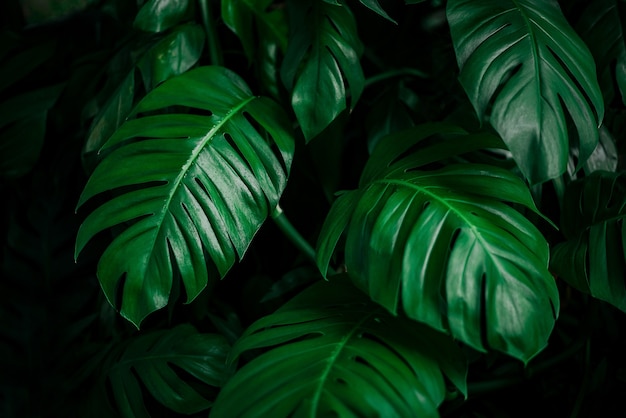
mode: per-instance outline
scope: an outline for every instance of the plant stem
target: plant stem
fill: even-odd
[[[366,88],[378,82],[384,81],[391,78],[408,75],[413,76],[420,78],[426,78],[429,76],[427,74],[419,70],[411,68],[401,68],[387,71],[376,75],[369,78],[365,80],[364,87]]]
[[[204,28],[206,33],[210,59],[212,65],[223,65],[223,58],[215,27],[215,22],[212,17],[211,5],[209,4],[209,0],[199,0]]]
[[[272,214],[273,220],[280,229],[313,264],[316,264],[316,253],[314,249],[304,237],[299,233],[286,216],[279,205],[277,205]]]

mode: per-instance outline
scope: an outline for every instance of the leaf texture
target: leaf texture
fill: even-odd
[[[554,247],[551,266],[555,273],[576,288],[597,298],[608,302],[626,312],[626,228],[624,220],[626,219],[626,174],[597,171],[587,177],[571,183],[565,193],[563,207],[562,230],[566,240]]]
[[[263,348],[264,352],[242,367],[222,389],[211,412],[211,418],[272,416],[277,418],[330,416],[343,417],[368,416],[409,416],[438,417],[437,407],[443,402],[446,392],[446,378],[462,393],[466,393],[465,382],[466,367],[464,356],[452,339],[414,322],[394,317],[374,303],[365,295],[340,277],[335,277],[331,283],[319,282],[297,296],[273,314],[254,323],[236,343],[231,354],[234,359],[251,350]]]
[[[180,274],[189,302],[206,286],[213,264],[221,277],[225,275],[237,258],[241,258],[257,231],[277,202],[285,186],[293,153],[294,142],[284,112],[270,99],[253,96],[242,80],[229,70],[219,67],[201,67],[169,80],[148,94],[133,111],[137,117],[123,124],[102,148],[111,151],[96,168],[82,193],[78,206],[103,192],[114,191],[114,196],[98,207],[88,216],[79,230],[76,246],[76,257],[95,235],[106,229],[118,226],[123,228],[103,253],[98,266],[98,276],[108,300],[117,307],[116,292],[121,291],[120,313],[136,325],[147,315],[167,304],[175,274]],[[170,113],[154,113],[168,109]]]
[[[200,393],[198,383],[205,386],[220,387],[226,375],[225,359],[230,348],[223,336],[215,334],[199,334],[191,325],[181,325],[173,329],[155,332],[137,337],[130,342],[119,357],[111,364],[105,376],[110,385],[114,404],[123,418],[150,418],[143,388],[166,409],[182,414],[192,414],[208,409],[213,402]],[[189,377],[181,374],[179,370],[184,371]]]
[[[318,1],[295,1],[289,3],[291,33],[281,72],[282,80],[291,94],[292,106],[307,141],[319,134],[325,128],[344,110],[348,108],[352,109],[357,102],[364,88],[364,74],[359,60],[363,47],[358,36],[355,19],[347,5],[334,5]],[[347,87],[350,93],[349,105]]]
[[[598,142],[598,129],[604,114],[603,98],[597,81],[594,60],[587,47],[565,19],[556,0],[482,0],[478,2],[467,0],[451,0],[447,6],[447,14],[460,72],[460,81],[481,119],[487,119],[503,138],[525,177],[532,183],[539,183],[559,176],[566,170],[571,138],[578,138],[581,164],[591,155]],[[575,130],[568,132],[567,119],[573,120]]]
[[[389,137],[376,148],[364,170],[360,187],[341,196],[332,207],[320,235],[318,246],[318,264],[324,274],[342,232],[345,236],[345,265],[354,282],[374,300],[395,314],[401,309],[410,317],[445,332],[479,350],[495,349],[527,361],[544,347],[553,327],[559,305],[557,289],[548,269],[548,244],[536,227],[511,205],[536,211],[527,186],[507,170],[480,164],[449,164],[442,168],[427,170],[418,168],[464,151],[460,145],[463,139],[471,143],[466,134],[414,148],[438,127],[427,125],[411,130],[417,137],[412,143],[403,136]],[[474,138],[476,146],[489,144],[491,138]],[[389,143],[391,139],[404,140],[401,144]],[[423,130],[422,139],[417,133],[418,128]]]

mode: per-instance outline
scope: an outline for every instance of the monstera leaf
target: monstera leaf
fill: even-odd
[[[557,177],[565,172],[569,156],[570,138],[577,138],[580,152],[579,157],[581,164],[590,156],[598,142],[598,126],[602,120],[604,111],[603,98],[597,81],[594,60],[585,44],[567,22],[555,0],[488,0],[477,2],[470,0],[450,0],[447,5],[447,14],[460,71],[460,81],[481,119],[487,119],[503,138],[525,177],[535,184]],[[574,122],[576,132],[568,132],[568,117]]]
[[[564,197],[562,223],[562,230],[567,240],[554,248],[551,265],[556,274],[578,289],[610,303],[626,312],[626,227],[624,222],[626,218],[626,174],[598,171],[569,185]]]
[[[331,123],[343,110],[354,107],[364,89],[364,76],[359,60],[362,48],[362,44],[358,36],[355,19],[347,5],[334,5],[319,1],[299,1],[290,2],[290,27],[294,30],[290,34],[288,46],[282,68],[282,80],[291,93],[292,106],[303,131],[306,140],[312,139]],[[348,100],[347,86],[350,92],[350,106]]]
[[[553,327],[559,304],[556,286],[548,270],[548,244],[536,227],[510,204],[536,212],[528,187],[508,170],[480,164],[448,164],[438,169],[437,162],[474,149],[497,146],[497,140],[488,135],[468,135],[458,128],[435,125],[423,125],[399,135],[385,138],[374,151],[363,171],[360,187],[339,197],[327,217],[318,244],[318,264],[324,275],[341,235],[345,235],[345,266],[354,282],[374,300],[395,314],[401,308],[409,317],[446,332],[479,350],[496,349],[526,361],[543,348]],[[431,138],[434,133],[446,134],[438,141]]]
[[[464,355],[450,338],[413,321],[394,317],[340,277],[335,277],[330,283],[319,282],[297,296],[273,314],[259,320],[250,326],[233,348],[231,360],[260,347],[267,350],[242,367],[222,389],[211,411],[211,418],[271,416],[277,418],[330,416],[341,417],[368,416],[391,417],[438,417],[437,408],[443,401],[446,394],[445,378],[449,380],[458,391],[465,393],[465,379],[466,369]]]
[[[102,255],[98,267],[98,277],[109,301],[120,308],[121,314],[137,326],[146,315],[167,304],[174,278],[179,272],[189,302],[208,284],[209,272],[216,269],[222,277],[238,258],[242,257],[256,232],[277,203],[286,183],[294,146],[289,124],[281,109],[271,100],[253,95],[243,81],[229,70],[214,66],[195,69],[162,84],[146,96],[133,111],[135,117],[122,125],[102,148],[111,151],[95,169],[80,198],[78,207],[103,192],[114,191],[113,195],[86,218],[78,233],[76,248],[76,257],[95,235],[116,225],[122,228]],[[119,290],[121,304],[115,297]]]
[[[123,418],[150,418],[147,398],[148,394],[164,407],[177,413],[192,414],[209,408],[213,401],[202,394],[209,388],[219,388],[226,375],[225,359],[230,348],[223,336],[215,334],[199,334],[191,325],[181,325],[173,329],[154,332],[133,338],[119,356],[106,363],[107,369],[100,383],[107,381],[110,386],[112,398],[110,402]],[[105,386],[95,387],[107,394]]]

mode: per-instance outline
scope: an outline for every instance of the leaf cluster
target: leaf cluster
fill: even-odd
[[[490,0],[178,0],[47,2],[46,10],[27,0],[0,5],[0,191],[3,195],[0,300],[0,416],[209,417],[514,417],[547,412],[563,416],[611,416],[625,387],[626,237],[626,184],[623,137],[626,132],[626,9],[622,1]]]

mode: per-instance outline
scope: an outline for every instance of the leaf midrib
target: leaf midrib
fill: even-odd
[[[491,246],[482,238],[482,235],[472,222],[463,213],[457,209],[445,199],[432,192],[428,191],[428,189],[416,184],[393,179],[382,179],[371,183],[372,184],[383,184],[385,185],[390,184],[412,188],[428,196],[432,199],[445,206],[446,207],[457,216],[467,225],[468,225],[473,235],[480,244],[484,251],[498,268],[501,271],[505,269],[497,258],[492,257],[492,253],[486,249]]]
[[[230,119],[239,112],[249,103],[258,98],[255,96],[251,96],[241,102],[224,115],[223,119],[210,129],[208,133],[201,139],[193,150],[190,157],[179,172],[172,184],[171,191],[168,196],[163,205],[163,209],[158,216],[157,221],[158,226],[155,237],[160,236],[166,214],[170,212],[169,208],[184,178],[192,165],[196,163],[198,157],[207,145]],[[152,242],[150,250],[151,256],[154,252],[154,247],[157,241],[156,237]]]
[[[527,15],[517,0],[511,0],[511,1],[519,11],[520,14],[526,25],[531,45],[531,50],[533,58],[535,85],[535,96],[538,100],[537,101],[535,120],[540,120],[543,113],[543,104],[541,90],[541,77],[539,77],[540,71],[539,61],[540,59],[539,49],[537,45],[537,41],[530,18]]]
[[[335,363],[339,355],[357,330],[362,326],[362,324],[368,320],[378,312],[376,311],[369,313],[356,323],[348,333],[343,337],[330,357],[326,367],[323,371],[315,390],[311,404],[312,406],[311,417],[316,417],[319,403],[324,384],[325,384],[329,374]]]

